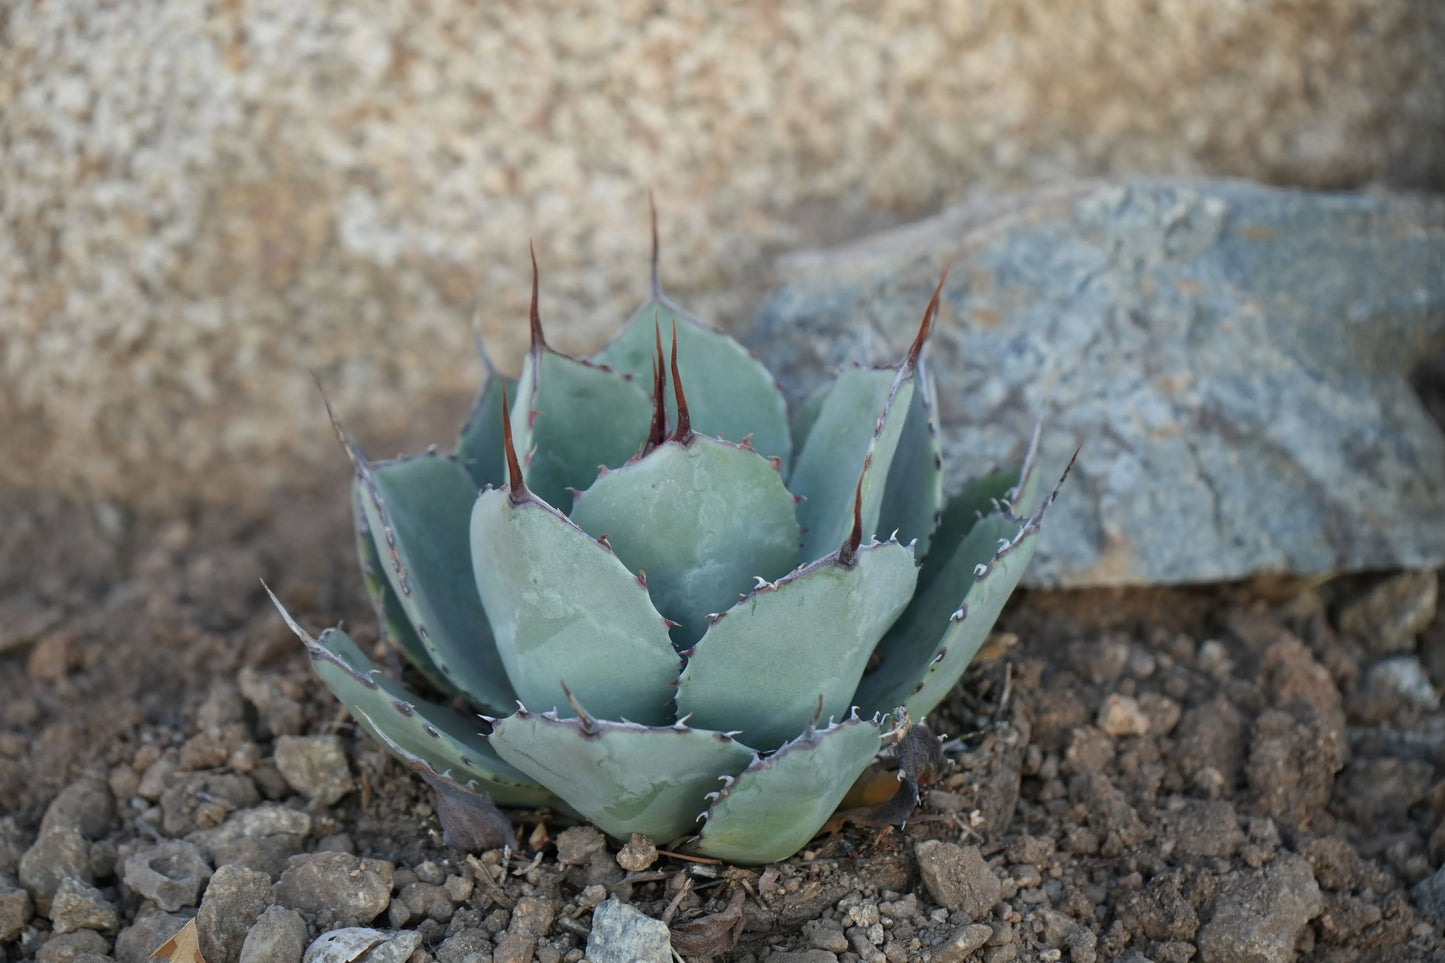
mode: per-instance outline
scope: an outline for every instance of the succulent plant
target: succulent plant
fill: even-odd
[[[695,853],[747,864],[786,858],[808,843],[875,757],[945,698],[976,653],[1029,561],[1045,507],[1031,462],[1039,433],[1022,468],[983,476],[946,501],[926,345],[944,285],[940,280],[908,354],[894,367],[845,369],[791,415],[772,375],[737,343],[683,311],[659,289],[655,226],[652,296],[591,360],[577,360],[548,346],[540,324],[534,254],[530,350],[516,380],[489,373],[455,450],[371,463],[337,426],[357,471],[352,494],[362,571],[386,639],[438,695],[425,699],[387,675],[338,627],[313,638],[281,610],[310,651],[314,668],[363,728],[437,787],[444,825],[466,804],[566,808],[622,840],[637,832]]]

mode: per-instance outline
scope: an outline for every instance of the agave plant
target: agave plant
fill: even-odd
[[[737,343],[677,307],[658,287],[655,226],[652,295],[608,346],[586,361],[549,347],[540,324],[534,254],[530,350],[516,380],[489,373],[455,451],[371,463],[338,427],[356,469],[353,497],[358,552],[384,637],[438,694],[425,699],[382,672],[339,627],[312,638],[282,610],[323,680],[370,734],[437,787],[444,824],[461,799],[504,806],[568,808],[619,839],[638,832],[696,853],[748,864],[786,858],[809,842],[877,754],[946,697],[974,656],[1028,563],[1048,498],[1039,499],[1031,452],[1020,469],[989,474],[946,500],[925,349],[944,283],[939,283],[908,354],[894,367],[845,369],[792,414],[769,372]]]

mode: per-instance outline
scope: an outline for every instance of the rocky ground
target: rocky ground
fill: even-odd
[[[307,948],[318,963],[502,963],[671,958],[744,960],[803,963],[839,961],[1445,960],[1445,718],[1436,695],[1445,679],[1445,619],[1438,613],[1436,572],[1198,588],[1021,593],[1003,619],[987,655],[934,720],[952,765],[905,829],[880,832],[838,826],[786,863],[744,870],[657,854],[643,840],[621,847],[592,830],[517,813],[518,848],[470,855],[444,846],[429,790],[359,733],[309,671],[301,649],[259,595],[263,575],[312,629],[343,619],[362,642],[376,640],[348,548],[339,480],[327,481],[264,518],[205,513],[153,525],[110,510],[80,512],[61,504],[9,506],[0,540],[0,961],[139,963],[193,917],[206,963],[296,963]]]

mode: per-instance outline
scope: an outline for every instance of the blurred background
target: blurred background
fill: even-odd
[[[377,0],[20,1],[0,9],[0,431],[0,495],[44,491],[128,511],[197,503],[254,506],[323,465],[342,468],[307,368],[315,371],[361,437],[448,445],[480,373],[469,322],[475,304],[493,357],[513,371],[525,346],[530,238],[541,262],[542,310],[553,343],[578,353],[597,347],[648,291],[647,191],[657,197],[667,289],[714,324],[742,333],[769,292],[779,253],[843,242],[983,196],[1081,177],[1168,174],[1240,177],[1283,186],[1440,190],[1445,184],[1445,7],[1433,0],[1121,0],[755,3],[631,2],[594,7],[453,0],[398,5]]]

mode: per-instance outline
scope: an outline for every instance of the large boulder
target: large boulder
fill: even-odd
[[[932,345],[946,449],[954,482],[1020,456],[1036,418],[1045,415],[1042,465],[1057,472],[1077,444],[1083,451],[1027,577],[1032,584],[1066,586],[1227,580],[1264,572],[1309,572],[1445,565],[1445,437],[1410,380],[1445,357],[1445,205],[1438,199],[1278,190],[1235,182],[1159,181],[1064,186],[980,203],[840,249],[793,255],[782,263],[783,285],[764,308],[749,342],[789,374],[787,386],[801,396],[831,365],[896,357],[909,342],[945,261],[954,261]]]

